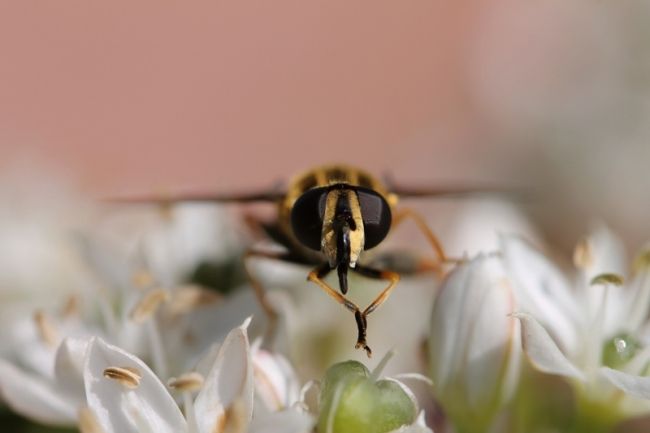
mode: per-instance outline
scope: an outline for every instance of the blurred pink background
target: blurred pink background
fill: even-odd
[[[471,129],[463,126],[472,110],[464,94],[462,55],[477,10],[427,1],[408,2],[397,7],[394,1],[352,3],[343,1],[215,2],[132,3],[126,2],[89,3],[80,1],[48,3],[26,1],[0,6],[0,36],[3,65],[0,86],[0,138],[3,162],[26,150],[68,168],[94,190],[109,191],[184,186],[254,186],[325,161],[347,161],[380,170],[389,169],[411,177],[445,170],[445,164],[436,163],[463,154],[481,152]]]
[[[609,4],[552,0],[530,4],[513,1],[406,2],[292,1],[256,2],[234,1],[163,2],[45,2],[25,0],[0,3],[0,168],[35,161],[34,172],[44,165],[64,172],[94,195],[196,189],[230,190],[265,186],[318,163],[343,161],[413,182],[505,180],[538,187],[555,195],[555,204],[532,212],[548,230],[577,239],[587,217],[601,217],[620,225],[629,239],[644,231],[649,206],[639,206],[648,152],[646,128],[642,128],[648,109],[638,102],[647,90],[640,55],[647,39],[647,7],[633,2]]]

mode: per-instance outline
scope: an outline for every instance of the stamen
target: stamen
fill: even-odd
[[[142,323],[154,314],[162,303],[169,299],[169,295],[167,291],[161,288],[150,290],[142,299],[141,299],[131,312],[130,319],[139,324]]]
[[[196,391],[202,388],[204,381],[204,377],[200,373],[196,372],[183,373],[179,378],[173,377],[168,380],[167,384],[170,388],[181,391],[188,392]]]
[[[185,286],[174,291],[174,294],[170,301],[169,306],[170,313],[173,315],[179,315],[187,313],[198,307],[214,303],[220,301],[222,298],[217,292],[204,289],[198,286]]]
[[[588,239],[584,238],[585,239],[580,240],[574,249],[573,260],[575,266],[580,269],[584,269],[588,268],[592,266],[594,262],[594,255],[592,246]]]
[[[98,289],[98,300],[97,304],[99,308],[99,312],[106,325],[107,330],[110,335],[118,335],[118,328],[122,325],[118,323],[117,314],[112,307],[111,295],[106,287],[100,286]]]
[[[68,318],[78,314],[79,310],[79,300],[77,296],[71,294],[68,298],[62,309],[62,315],[64,318]]]
[[[130,367],[109,367],[104,370],[103,375],[104,377],[118,381],[120,384],[129,389],[134,389],[138,387],[142,376],[138,369]]]
[[[380,361],[379,363],[371,373],[370,378],[371,381],[377,381],[383,370],[391,358],[395,355],[395,351],[393,350],[389,350]]]
[[[91,409],[85,406],[84,406],[79,409],[78,414],[78,427],[81,433],[104,433],[104,431],[100,425]]]
[[[38,331],[41,339],[44,343],[51,347],[56,347],[59,341],[58,331],[47,315],[41,310],[37,310],[33,317]]]
[[[154,317],[145,324],[148,337],[149,338],[150,348],[154,370],[159,377],[167,377],[167,364],[165,351],[157,321],[155,317]]]
[[[151,287],[154,283],[154,279],[152,274],[148,270],[144,269],[140,269],[133,274],[132,279],[132,284],[137,288],[141,289],[145,289]]]
[[[623,277],[617,274],[609,273],[605,273],[596,276],[591,280],[590,285],[607,285],[609,284],[617,286],[622,286],[624,282]]]

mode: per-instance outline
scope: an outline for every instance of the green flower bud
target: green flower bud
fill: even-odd
[[[386,433],[405,425],[410,425],[415,421],[418,409],[414,399],[401,383],[390,379],[378,380],[373,376],[363,364],[355,361],[349,361],[336,364],[329,368],[322,383],[320,398],[320,414],[318,422],[318,433]]]
[[[606,342],[603,347],[602,360],[603,365],[616,369],[621,369],[642,349],[642,345],[637,339],[630,335],[624,334],[620,334]]]

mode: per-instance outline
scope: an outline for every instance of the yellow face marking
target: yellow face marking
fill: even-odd
[[[334,267],[336,263],[337,250],[335,232],[333,228],[333,224],[335,215],[336,207],[340,194],[340,190],[333,190],[327,193],[325,210],[323,218],[323,222],[321,240],[321,247],[322,251],[328,259],[330,266]]]
[[[350,232],[350,266],[354,268],[364,247],[365,238],[363,222],[360,206],[356,193],[351,190],[347,190],[347,196],[352,213],[353,220],[355,221],[356,229]]]
[[[352,216],[356,226],[354,230],[349,230],[350,248],[350,267],[355,266],[364,247],[365,240],[363,226],[363,221],[357,195],[353,190],[331,190],[327,196],[322,228],[321,245],[322,251],[328,259],[330,266],[334,267],[337,260],[337,245],[336,234],[334,228],[334,222],[336,214],[337,203],[341,195],[345,195],[348,201]]]

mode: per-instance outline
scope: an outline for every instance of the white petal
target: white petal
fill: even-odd
[[[29,374],[7,362],[0,359],[0,393],[4,402],[16,412],[39,422],[50,425],[73,425],[77,418],[77,402],[64,396],[50,383],[41,378]]]
[[[225,299],[221,302],[199,308],[193,311],[187,329],[179,335],[179,339],[184,339],[189,331],[193,337],[192,347],[214,349],[214,341],[223,341],[229,331],[241,324],[242,318],[253,315],[257,317],[263,315],[255,296],[253,290],[240,290]],[[216,350],[211,354],[201,355],[198,361],[198,366],[196,360],[191,364],[183,366],[186,371],[194,368],[206,377],[216,358]]]
[[[436,387],[444,393],[447,387],[464,387],[466,403],[474,407],[482,406],[486,401],[492,401],[499,389],[501,382],[508,370],[506,364],[510,359],[516,327],[516,321],[508,315],[513,312],[514,302],[511,288],[505,276],[501,260],[495,256],[481,256],[459,266],[442,285],[434,306],[430,343],[432,378]],[[450,390],[449,395],[459,395],[457,390]]]
[[[509,201],[492,198],[480,199],[476,198],[454,204],[453,221],[448,230],[444,230],[445,237],[443,244],[448,255],[455,257],[468,256],[472,257],[482,252],[489,252],[498,250],[499,246],[498,234],[506,232],[524,234],[536,237],[534,229],[518,206]]]
[[[630,283],[626,286],[629,290],[628,295],[628,299],[626,303],[625,316],[617,318],[622,329],[619,331],[632,333],[639,329],[646,320],[650,306],[650,270],[645,268],[640,270]]]
[[[264,404],[256,404],[252,422],[248,431],[251,433],[310,433],[314,424],[313,418],[307,413],[297,408],[292,408],[277,412],[269,411]]]
[[[650,346],[646,346],[641,350],[635,354],[633,358],[627,362],[622,370],[628,374],[637,375],[642,373],[650,362]]]
[[[600,274],[609,273],[624,275],[626,271],[626,260],[625,248],[621,240],[603,223],[598,223],[592,229],[587,239],[591,248],[591,262],[587,268],[587,275],[588,281]]]
[[[467,339],[469,326],[467,318],[472,316],[473,312],[477,307],[468,292],[471,282],[473,264],[464,262],[451,272],[440,288],[434,304],[431,322],[430,349],[432,378],[436,387],[443,389],[454,379],[457,370],[462,365],[461,358],[464,354],[463,346]],[[469,301],[470,305],[466,305]]]
[[[187,425],[176,403],[164,386],[146,364],[136,357],[97,338],[91,340],[88,348],[84,372],[84,379],[88,404],[106,433],[143,433],[147,432],[166,433],[181,433],[187,431]],[[134,389],[128,389],[116,381],[104,377],[104,370],[110,367],[125,367],[137,369],[141,376],[138,386]]]
[[[477,270],[476,282],[477,290],[471,295],[476,297],[480,307],[475,316],[471,336],[467,344],[466,367],[468,402],[471,407],[479,409],[493,401],[504,377],[509,370],[508,363],[512,348],[512,342],[518,329],[516,320],[510,316],[514,308],[514,301],[510,283],[505,277],[500,260],[493,257],[486,259],[483,263],[481,269]]]
[[[279,354],[269,352],[261,349],[253,350],[253,369],[255,380],[255,388],[258,394],[269,408],[276,411],[286,408],[298,400],[300,391],[297,377],[292,367],[286,359]]]
[[[629,314],[627,301],[630,291],[623,286],[615,285],[591,284],[592,279],[599,275],[608,274],[625,275],[626,267],[625,249],[620,239],[603,224],[599,223],[591,232],[584,245],[586,259],[581,268],[583,280],[578,286],[579,291],[577,295],[589,313],[584,317],[587,329],[591,329],[594,323],[598,323],[603,335],[608,338],[613,336],[623,331],[622,324],[627,323]]]
[[[536,319],[527,314],[519,313],[514,315],[522,322],[522,344],[524,351],[535,368],[543,372],[574,378],[580,380],[585,380],[584,374],[576,367],[572,363],[561,351],[544,328],[540,324]]]
[[[568,353],[572,353],[577,350],[579,343],[577,318],[582,316],[581,311],[566,279],[552,263],[522,239],[512,236],[502,236],[500,240],[505,265],[513,284],[518,309],[533,314],[548,330],[561,347]]]
[[[214,364],[206,379],[204,386],[195,401],[194,407],[199,433],[210,433],[218,431],[218,427],[223,425],[227,418],[226,414],[228,410],[235,409],[243,418],[244,423],[249,423],[252,417],[253,393],[253,380],[250,347],[246,330],[251,319],[247,319],[242,326],[234,329],[230,332],[220,347]]]
[[[89,340],[83,339],[65,338],[60,345],[56,353],[55,366],[55,376],[58,390],[72,398],[76,398],[79,403],[85,402],[85,392],[83,380],[83,372],[85,356]]]
[[[613,385],[619,389],[632,396],[645,399],[650,399],[650,377],[636,376],[606,367],[601,367],[599,370],[600,374],[605,378]]]
[[[158,220],[148,226],[143,232],[143,249],[147,260],[160,283],[168,286],[176,283],[188,274],[200,262],[208,259],[217,260],[236,253],[235,237],[227,224],[227,216],[222,207],[214,205],[209,205],[187,203],[174,206],[170,209],[169,215],[164,215],[156,210]]]

